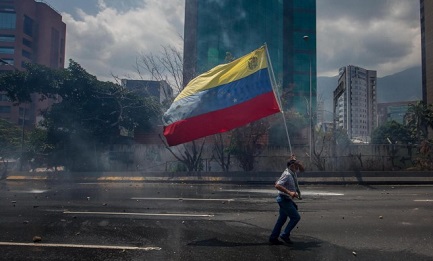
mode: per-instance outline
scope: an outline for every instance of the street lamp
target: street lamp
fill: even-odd
[[[311,55],[312,54],[308,53],[309,59],[309,106],[308,110],[309,114],[309,146],[310,164],[312,160],[313,144],[313,125],[312,106],[312,62]],[[309,42],[309,37],[310,36],[306,35],[302,37],[306,44],[307,43]]]

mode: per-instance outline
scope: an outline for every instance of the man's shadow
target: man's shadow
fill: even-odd
[[[280,247],[271,245],[267,241],[259,242],[244,242],[242,243],[238,242],[224,241],[217,238],[204,239],[206,240],[194,241],[186,245],[192,246],[205,247],[238,247],[259,246],[263,246]],[[304,251],[308,251],[314,248],[320,248],[321,242],[316,239],[311,239],[299,240],[299,239],[293,244],[285,244],[279,246],[283,246],[289,247],[293,249]]]

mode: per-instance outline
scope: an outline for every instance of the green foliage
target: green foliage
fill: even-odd
[[[52,69],[39,65],[28,64],[25,72],[12,71],[0,76],[0,91],[4,91],[11,100],[18,103],[30,101],[30,94],[35,93],[41,94],[45,98],[52,98],[57,101],[47,110],[43,112],[44,119],[40,124],[45,128],[45,132],[34,133],[31,149],[32,153],[40,153],[56,155],[55,161],[62,161],[72,168],[91,170],[95,168],[95,158],[101,149],[115,143],[124,142],[129,139],[120,134],[120,129],[125,129],[131,132],[138,129],[147,130],[160,113],[159,103],[152,99],[145,99],[134,94],[121,86],[111,82],[99,82],[96,77],[88,73],[77,63],[71,60],[68,69]]]
[[[371,136],[371,144],[389,144],[390,142],[394,144],[398,143],[401,144],[407,144],[414,143],[415,141],[409,128],[395,121],[390,121],[374,130]]]
[[[11,123],[3,119],[0,119],[0,158],[4,159],[15,158],[20,156],[20,150],[22,130]]]
[[[5,92],[11,101],[17,103],[31,102],[31,94],[36,93],[41,94],[43,98],[54,97],[59,87],[59,82],[62,78],[63,71],[51,69],[42,65],[28,63],[24,66],[27,71],[10,71],[2,73],[0,77],[0,92]]]
[[[5,178],[9,167],[9,160],[14,159],[21,157],[20,153],[20,149],[21,139],[22,130],[18,128],[14,125],[3,119],[0,119],[0,179]]]
[[[71,62],[64,80],[59,91],[61,102],[53,105],[51,109],[44,114],[47,120],[44,124],[50,130],[56,129],[62,132],[67,132],[83,138],[95,140],[99,143],[104,144],[112,144],[118,142],[123,139],[119,134],[120,128],[122,127],[128,130],[133,130],[137,127],[147,130],[150,126],[150,121],[152,117],[156,116],[156,106],[152,99],[146,100],[138,97],[124,88],[111,82],[100,82],[93,76],[89,74],[76,63]]]
[[[33,130],[28,134],[28,143],[29,143],[27,151],[31,154],[43,154],[51,152],[54,148],[53,144],[49,143],[48,138],[48,132],[43,129],[37,128]]]
[[[425,171],[429,170],[429,171],[433,170],[433,144],[429,142],[425,140],[421,142],[418,155],[415,160],[415,169]]]
[[[415,104],[410,104],[406,117],[407,121],[407,125],[410,131],[412,136],[416,141],[420,142],[427,138],[427,126],[433,126],[433,114],[431,105],[427,107],[421,100]]]

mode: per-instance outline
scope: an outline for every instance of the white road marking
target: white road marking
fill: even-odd
[[[319,192],[309,191],[302,191],[301,189],[301,192],[303,196],[307,195],[318,196],[344,196],[344,194],[342,193],[327,192],[323,192],[317,191]]]
[[[429,199],[425,199],[427,200],[413,200],[416,202],[433,202],[433,200]]]
[[[95,245],[73,244],[58,244],[36,243],[28,243],[8,242],[0,242],[0,246],[17,246],[46,247],[50,247],[71,248],[86,248],[99,249],[120,250],[139,250],[148,251],[157,250],[161,250],[161,248],[159,247],[141,247],[123,246],[119,246],[99,245]]]
[[[339,193],[322,191],[313,191],[309,190],[307,191],[303,191],[301,186],[301,192],[303,196],[307,195],[314,196],[344,196],[344,194],[343,193]],[[223,190],[221,191],[236,192],[255,193],[262,193],[278,195],[276,194],[278,193],[276,189],[241,189],[239,190]]]
[[[210,214],[195,214],[175,213],[168,213],[164,214],[152,213],[138,213],[118,212],[97,212],[77,211],[65,211],[62,213],[67,214],[72,214],[99,215],[126,215],[147,216],[165,216],[186,217],[214,217],[214,215]]]
[[[47,192],[49,190],[42,190],[32,189],[34,190],[30,190],[29,193],[32,193],[39,194]]]
[[[37,194],[41,194],[46,192],[49,190],[41,190],[33,189],[31,190],[16,191],[12,191],[10,192],[17,193],[26,193]]]
[[[213,199],[195,198],[153,198],[137,197],[133,197],[132,200],[168,200],[185,201],[227,201],[231,202],[236,201],[233,199]]]

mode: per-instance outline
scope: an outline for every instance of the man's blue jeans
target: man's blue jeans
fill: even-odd
[[[278,220],[277,220],[269,240],[276,240],[279,236],[283,238],[289,238],[292,230],[300,220],[300,216],[297,210],[295,203],[288,197],[283,195],[279,195],[276,199],[280,207]],[[287,220],[288,216],[290,218],[289,222],[281,235],[280,234],[282,228]]]

